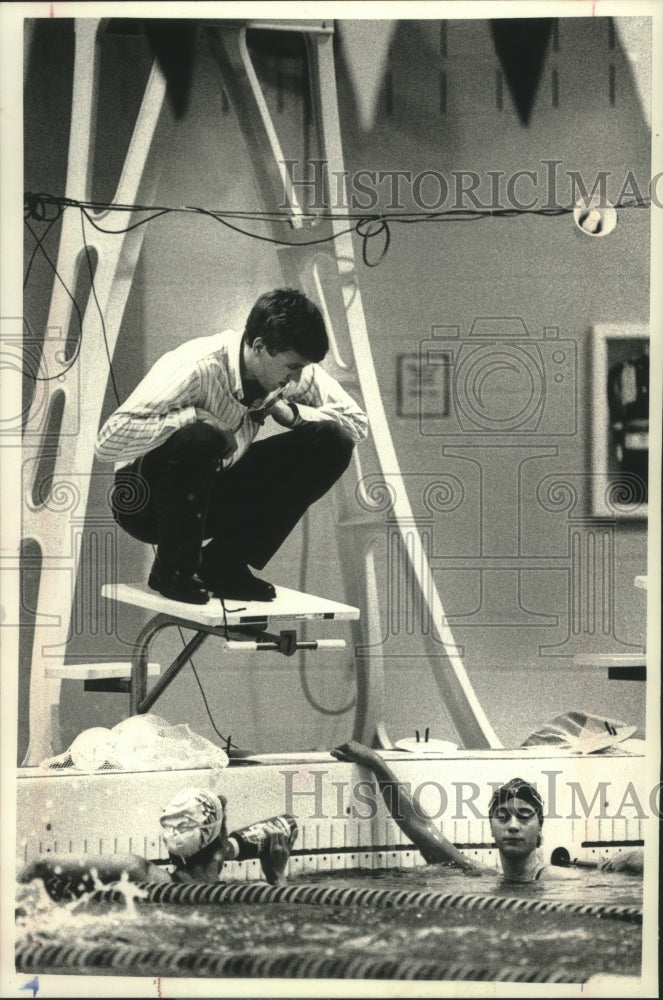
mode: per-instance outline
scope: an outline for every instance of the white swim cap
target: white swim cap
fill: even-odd
[[[224,816],[224,804],[218,796],[199,788],[185,788],[176,794],[163,810],[160,819],[163,829],[163,836],[167,849],[172,853],[183,857],[189,857],[212,842],[220,833]]]

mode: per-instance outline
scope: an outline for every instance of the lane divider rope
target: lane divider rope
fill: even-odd
[[[642,907],[602,904],[590,904],[529,898],[475,894],[444,893],[439,891],[337,887],[318,885],[289,885],[274,887],[266,883],[189,883],[136,883],[136,902],[146,904],[180,904],[199,905],[218,904],[285,903],[310,905],[400,907],[439,910],[446,908],[482,911],[500,911],[530,913],[558,913],[642,923]],[[86,895],[90,902],[123,902],[126,898],[126,885],[120,889],[109,886]]]
[[[464,981],[508,981],[534,983],[565,983],[578,982],[578,976],[555,969],[537,969],[529,967],[466,965],[408,958],[404,959],[372,958],[362,954],[327,957],[315,953],[257,954],[253,951],[249,953],[225,955],[167,949],[143,950],[127,946],[88,946],[31,943],[16,948],[16,970],[25,973],[46,970],[81,974],[98,969],[119,971],[136,975],[171,975],[219,978],[287,978]]]

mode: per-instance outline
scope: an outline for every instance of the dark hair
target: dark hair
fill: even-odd
[[[543,825],[543,800],[534,786],[520,778],[514,778],[494,791],[489,806],[488,814],[491,818],[496,810],[511,799],[519,799],[530,804],[535,809],[541,825]]]
[[[323,317],[317,306],[298,290],[288,288],[270,291],[260,296],[249,313],[244,333],[244,339],[250,346],[259,335],[271,354],[293,350],[309,361],[316,362],[322,361],[330,347]]]

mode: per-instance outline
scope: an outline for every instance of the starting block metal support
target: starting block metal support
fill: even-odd
[[[278,634],[266,631],[270,623],[318,620],[356,621],[359,617],[359,608],[279,587],[274,602],[248,602],[244,608],[227,609],[217,598],[202,606],[183,604],[161,596],[145,587],[120,584],[102,586],[102,596],[107,599],[130,604],[156,612],[144,626],[136,641],[132,657],[130,677],[118,686],[116,678],[98,681],[93,690],[129,690],[131,715],[147,713],[194,654],[210,635],[220,638],[230,652],[271,652],[290,657],[299,651],[340,650],[347,648],[344,639],[323,639],[299,640],[296,628],[282,628]],[[148,690],[148,679],[150,672],[150,649],[155,637],[168,628],[186,629],[194,632],[193,637],[184,645],[170,665]]]
[[[130,687],[130,714],[133,715],[147,712],[162,693],[171,683],[196,650],[203,644],[209,633],[198,624],[184,620],[178,621],[165,614],[159,614],[149,621],[139,635],[132,660]],[[148,676],[147,668],[150,645],[158,633],[173,625],[195,629],[195,635],[184,647],[169,667],[148,692],[147,685]]]
[[[245,652],[270,651],[290,657],[297,652],[330,649],[345,649],[345,640],[312,640],[298,641],[296,630],[284,630],[277,636],[264,631],[261,625],[267,626],[267,621],[240,628],[230,628],[207,625],[185,619],[178,619],[166,614],[159,614],[149,621],[138,637],[132,661],[129,689],[130,697],[130,711],[132,715],[148,712],[196,651],[210,635],[222,638],[228,650]],[[148,691],[148,669],[150,646],[157,634],[170,626],[195,630],[195,635],[183,648],[165,672]]]

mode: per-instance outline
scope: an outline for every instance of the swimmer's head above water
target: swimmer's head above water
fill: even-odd
[[[515,778],[496,789],[491,799],[488,812],[492,833],[498,848],[503,856],[518,856],[529,855],[542,845],[541,830],[543,823],[543,801],[534,786],[520,778]]]
[[[169,852],[182,858],[188,858],[195,854],[220,836],[225,829],[224,821],[225,813],[225,799],[200,788],[185,788],[176,794],[164,808],[160,818],[163,840]]]
[[[541,826],[543,822],[543,800],[534,786],[523,779],[517,777],[510,780],[495,790],[490,802],[488,813],[490,819],[498,807],[504,805],[510,801],[518,799],[527,803],[534,809],[538,816]]]

